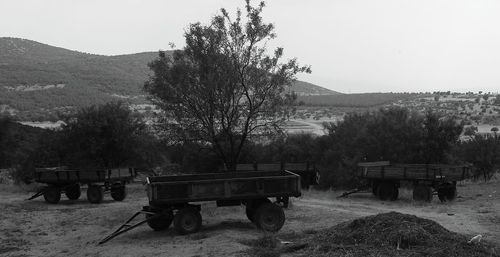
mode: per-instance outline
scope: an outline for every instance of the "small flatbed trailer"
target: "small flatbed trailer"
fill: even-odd
[[[267,231],[279,231],[284,224],[285,216],[282,205],[288,205],[288,197],[297,197],[301,196],[300,176],[290,171],[254,171],[250,172],[233,172],[187,175],[147,177],[147,193],[150,205],[145,206],[111,234],[99,242],[100,245],[121,234],[146,223],[155,231],[165,230],[173,223],[175,231],[183,235],[197,232],[201,229],[202,219],[200,212],[202,206],[194,203],[215,201],[217,207],[246,205],[246,217],[260,229]],[[133,223],[137,216],[144,216],[143,220]],[[269,198],[277,198],[274,204]]]
[[[413,187],[413,199],[417,201],[431,201],[435,193],[442,202],[455,200],[457,192],[456,186],[457,182],[469,178],[471,174],[472,165],[455,165],[433,164],[392,164],[386,161],[381,162],[366,162],[358,163],[358,177],[362,178],[366,183],[359,187],[343,194],[340,197],[346,196],[353,193],[370,190],[376,196],[381,200],[396,200],[399,195],[399,189],[402,182],[410,183]]]
[[[308,162],[298,163],[293,163],[284,162],[280,163],[252,163],[238,164],[235,171],[280,171],[285,170],[293,172],[301,177],[301,185],[302,189],[308,189],[312,185],[318,185],[320,178],[320,172],[313,163]]]
[[[117,201],[121,201],[125,199],[126,195],[126,184],[136,176],[134,169],[130,168],[100,169],[68,169],[64,167],[54,167],[52,168],[39,168],[35,169],[34,178],[35,182],[47,184],[47,186],[42,187],[38,192],[27,200],[31,200],[41,196],[43,196],[46,202],[54,204],[58,203],[61,198],[61,194],[65,193],[68,199],[75,200],[81,196],[81,185],[88,185],[87,190],[87,198],[90,203],[99,203],[103,201],[104,192],[110,192],[113,199]]]

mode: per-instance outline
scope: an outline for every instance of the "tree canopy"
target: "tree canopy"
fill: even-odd
[[[221,9],[220,13],[214,16],[209,24],[205,25],[198,23],[190,24],[185,34],[186,46],[181,50],[177,50],[170,56],[161,51],[158,58],[149,64],[153,74],[143,87],[151,96],[151,100],[165,112],[160,121],[168,135],[176,140],[190,140],[208,144],[221,158],[230,170],[234,169],[245,142],[253,135],[263,135],[277,131],[286,114],[287,102],[291,101],[293,95],[285,89],[295,80],[295,75],[300,72],[311,72],[309,67],[299,65],[296,58],[283,62],[283,48],[278,48],[270,55],[265,44],[275,37],[274,25],[263,21],[261,14],[265,5],[263,1],[255,7],[247,0],[244,11],[238,10],[235,17],[231,17],[225,9]]]
[[[128,108],[120,102],[114,102],[103,105],[93,106],[80,109],[76,115],[71,117],[62,128],[62,136],[60,147],[64,153],[63,162],[72,166],[116,167],[123,165],[129,164],[138,157],[138,150],[143,148],[141,147],[145,132],[145,126],[141,118],[134,115]]]
[[[349,163],[351,159],[353,164],[362,161],[378,161],[383,160],[402,163],[448,163],[447,155],[460,136],[463,126],[457,123],[451,118],[440,117],[436,113],[428,112],[424,115],[413,113],[403,108],[390,108],[371,113],[358,114],[354,113],[346,116],[343,121],[337,125],[333,124],[327,124],[328,133],[337,147],[341,158]]]

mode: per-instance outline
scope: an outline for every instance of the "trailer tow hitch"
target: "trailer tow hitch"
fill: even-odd
[[[117,229],[112,233],[101,240],[98,244],[100,245],[112,239],[117,236],[133,229],[147,222],[151,219],[157,218],[159,216],[163,214],[160,212],[153,212],[149,210],[149,206],[144,206],[142,210],[137,212],[123,224]],[[132,223],[131,223],[136,217],[140,215],[141,214],[145,214],[145,219],[138,222]],[[147,214],[151,215],[149,216],[149,218]]]
[[[44,194],[45,188],[41,188],[43,189],[38,190],[36,194],[35,194],[29,198],[24,200],[28,201],[26,200],[32,200],[41,196]]]

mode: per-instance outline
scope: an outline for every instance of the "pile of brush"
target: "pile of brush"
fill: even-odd
[[[390,212],[356,219],[319,232],[307,239],[307,247],[301,250],[309,256],[465,256],[499,256],[493,246],[484,241],[472,243],[468,243],[469,238],[463,235],[449,231],[434,221],[396,212]]]

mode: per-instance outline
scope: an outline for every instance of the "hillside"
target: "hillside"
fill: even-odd
[[[363,93],[361,94],[352,94],[330,95],[317,95],[299,96],[298,99],[299,103],[311,106],[320,106],[343,107],[374,107],[383,105],[390,104],[400,101],[406,101],[420,97],[423,95],[412,93],[411,94],[405,93]]]
[[[41,120],[49,118],[55,119],[55,113],[63,113],[75,107],[79,107],[106,102],[118,99],[137,104],[147,103],[142,91],[142,85],[147,79],[149,71],[147,64],[157,56],[157,52],[148,52],[126,55],[108,56],[89,54],[52,46],[25,39],[11,38],[0,38],[0,112],[8,112],[16,115],[22,120]],[[299,95],[337,94],[338,93],[306,82],[298,81],[292,88]]]
[[[314,85],[314,84],[302,81],[296,81],[292,87],[292,91],[293,89],[298,95],[299,96],[305,96],[324,95],[342,95],[342,93],[327,89],[320,86]]]

